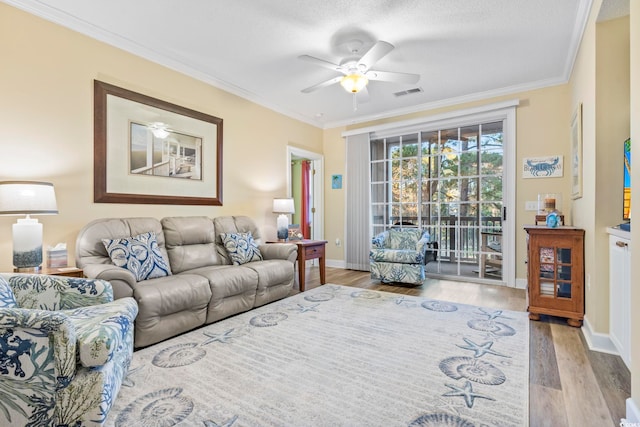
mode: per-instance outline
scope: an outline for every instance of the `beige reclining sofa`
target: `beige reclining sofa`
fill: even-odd
[[[224,216],[211,219],[207,217],[170,217],[159,220],[152,218],[108,218],[95,220],[83,227],[76,240],[76,265],[83,269],[85,276],[110,281],[115,298],[132,297],[138,302],[139,312],[135,322],[134,346],[138,348],[150,345],[198,327],[265,304],[286,297],[293,287],[297,247],[292,244],[262,244],[260,232],[253,221],[245,216]],[[149,278],[140,279],[140,271],[130,267],[144,257],[145,251],[137,248],[140,236],[144,236],[142,246],[152,237],[152,247],[160,268],[155,268]],[[251,233],[258,255],[238,265],[233,252],[233,238]],[[129,249],[132,256],[127,265],[119,266],[113,263],[122,261],[117,257]],[[149,268],[142,273],[150,273]]]

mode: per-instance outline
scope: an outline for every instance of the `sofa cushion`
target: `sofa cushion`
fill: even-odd
[[[216,235],[214,229],[213,221],[207,217],[168,217],[161,220],[166,242],[166,247],[172,272],[176,274],[193,269],[212,265],[229,264],[217,252],[216,243]]]
[[[168,276],[172,274],[169,266],[159,249],[157,240],[154,232],[147,232],[132,237],[112,239],[101,239],[113,263],[132,272],[135,276],[137,281],[141,281],[154,278]]]
[[[374,248],[370,250],[370,260],[373,262],[387,262],[409,264],[418,264],[424,262],[424,254],[414,249],[376,249]]]
[[[240,265],[254,261],[262,261],[263,258],[257,245],[252,236],[251,232],[246,233],[221,233],[221,239],[226,250],[234,265]]]

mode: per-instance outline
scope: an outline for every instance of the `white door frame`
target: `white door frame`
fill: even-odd
[[[313,175],[313,207],[315,207],[315,212],[313,218],[313,223],[311,239],[318,240],[324,240],[324,158],[321,154],[287,145],[287,170],[286,174],[287,188],[287,196],[292,198],[291,189],[292,183],[291,170],[292,158],[295,156],[305,158],[312,161],[312,166],[315,171]]]

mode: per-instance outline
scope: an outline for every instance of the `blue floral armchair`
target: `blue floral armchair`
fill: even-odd
[[[399,282],[420,285],[425,279],[425,266],[429,244],[429,232],[416,229],[406,229],[393,229],[382,232],[372,239],[372,248],[370,252],[370,266],[371,278],[387,282]]]
[[[0,274],[0,426],[70,426],[103,425],[130,364],[133,348],[133,323],[139,309],[133,297],[114,300],[110,283],[100,280],[21,274]]]

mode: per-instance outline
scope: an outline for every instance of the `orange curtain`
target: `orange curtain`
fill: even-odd
[[[310,172],[311,168],[310,161],[301,161],[301,193],[302,191],[301,200],[301,214],[300,219],[302,232],[305,239],[310,239],[310,222],[311,218],[310,205]]]

